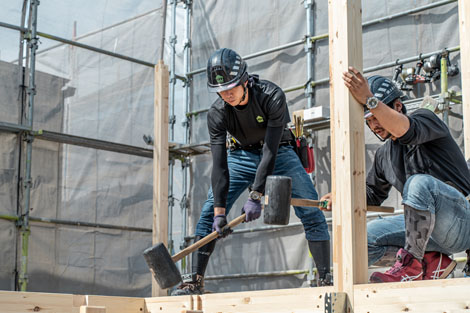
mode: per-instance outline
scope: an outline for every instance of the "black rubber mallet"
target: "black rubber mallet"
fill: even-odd
[[[172,257],[163,243],[159,243],[147,249],[143,253],[144,257],[152,273],[160,288],[165,289],[172,287],[182,282],[180,273],[175,263],[218,237],[217,231],[215,231],[179,252]],[[238,217],[226,225],[224,229],[228,227],[232,228],[243,222],[246,214],[243,214]]]
[[[318,207],[322,210],[326,210],[328,202],[316,200],[295,198],[291,198],[291,187],[292,185],[291,178],[287,176],[267,176],[265,191],[264,202],[264,224],[285,225],[289,225],[290,210],[290,206]],[[372,212],[393,213],[395,208],[384,206],[375,206],[367,205],[367,210]]]
[[[169,288],[174,286],[181,282],[181,275],[175,263],[218,237],[218,233],[215,231],[190,246],[179,252],[172,257],[163,243],[159,243],[145,250],[143,254],[146,261],[153,275],[159,286],[163,289]],[[287,223],[289,219],[291,187],[291,178],[286,176],[267,176],[266,188],[271,190],[270,199],[270,208],[268,213],[264,212],[264,223],[272,225],[284,225],[287,214]],[[227,224],[224,228],[228,227],[233,228],[241,223],[245,220],[245,213],[238,217]]]

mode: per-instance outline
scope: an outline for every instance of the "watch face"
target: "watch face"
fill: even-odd
[[[251,191],[249,195],[249,197],[253,200],[260,200],[261,198],[261,194],[255,191]]]
[[[370,97],[369,99],[368,97],[366,104],[367,108],[372,109],[376,108],[378,105],[378,99],[375,97]]]

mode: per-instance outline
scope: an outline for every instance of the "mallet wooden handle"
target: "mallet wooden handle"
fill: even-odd
[[[319,207],[321,210],[323,207],[323,201],[306,199],[295,198],[291,198],[291,205],[294,206],[302,206],[315,207]],[[374,206],[368,205],[367,207],[367,211],[374,212],[390,213],[394,213],[394,207],[382,206]],[[269,202],[269,200],[268,196],[265,196],[265,200],[264,202],[266,206]]]
[[[218,237],[218,235],[217,231],[215,231],[210,234],[191,245],[172,256],[173,263],[174,262],[176,262],[180,260],[189,254],[195,251]],[[229,222],[224,228],[224,229],[228,227],[232,228],[242,223],[245,219],[246,214],[244,213],[235,219]]]

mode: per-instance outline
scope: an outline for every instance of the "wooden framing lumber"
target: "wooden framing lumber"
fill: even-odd
[[[153,244],[161,242],[168,246],[168,190],[169,158],[168,127],[169,122],[168,109],[168,99],[169,73],[167,67],[161,59],[155,67],[154,121],[154,132],[155,138],[154,142],[153,185],[153,234],[152,238]],[[166,295],[166,291],[161,289],[152,276],[152,296],[161,296]]]
[[[107,313],[122,312],[144,312],[145,307],[145,303],[144,298],[130,297],[125,297],[103,296],[87,295],[86,297],[88,306],[105,307]]]
[[[145,298],[146,312],[153,313],[168,313],[179,312],[190,311],[195,309],[195,298],[198,296],[175,296],[173,297],[159,297]]]
[[[465,157],[468,161],[470,157],[470,88],[470,61],[468,57],[470,54],[470,5],[469,1],[463,0],[458,0],[458,6],[460,41],[461,82],[463,103],[463,115],[464,137]]]
[[[180,297],[163,297],[146,299],[148,313],[171,312],[236,313],[256,312],[261,313],[321,313],[325,312],[324,307],[325,294],[334,292],[333,287],[318,287],[316,288],[301,288],[259,291],[207,294],[199,296],[192,296],[192,309],[188,308],[190,296]],[[361,313],[380,313],[413,312],[431,313],[454,312],[470,312],[470,298],[468,294],[470,287],[470,279],[464,278],[443,280],[407,282],[401,283],[367,284],[354,286],[354,309],[350,312]],[[184,309],[176,303],[179,298],[186,304]],[[150,304],[151,300],[156,302]]]
[[[0,291],[0,313],[22,313],[31,312],[54,313],[83,313],[81,312],[94,313],[108,312],[117,313],[142,313],[146,312],[145,298],[116,297],[106,296],[60,294],[28,292]],[[106,311],[101,310],[106,307]],[[102,309],[97,311],[93,309]]]
[[[80,313],[106,313],[106,307],[102,306],[81,306],[80,309]]]
[[[79,307],[74,307],[74,296],[70,294],[59,294],[37,293],[24,292],[0,291],[0,312],[16,313],[31,312],[63,313],[79,313]]]
[[[362,106],[357,103],[343,83],[342,73],[348,70],[348,66],[353,66],[362,72],[362,45],[361,0],[329,0],[329,42],[330,76],[331,151],[332,193],[334,209],[333,214],[333,267],[335,291],[346,292],[353,306],[353,288],[354,284],[367,282],[367,244],[366,221],[364,128]]]
[[[302,288],[247,292],[207,294],[201,296],[202,306],[201,308],[204,313],[242,313],[255,312],[259,313],[268,312],[274,312],[279,313],[283,312],[296,313],[324,313],[324,295],[329,292],[333,292],[333,287],[318,287],[316,288]]]
[[[0,313],[22,313],[31,312],[54,313],[81,313],[81,307],[95,308],[100,307],[106,307],[106,312],[119,313],[173,313],[177,312],[196,313],[246,313],[250,312],[265,313],[324,313],[324,306],[325,294],[334,292],[333,287],[319,287],[315,288],[299,288],[257,291],[208,294],[197,296],[138,298],[91,296],[26,292],[0,291]],[[408,312],[438,313],[447,312],[470,312],[470,279],[466,278],[420,281],[398,283],[366,284],[354,286],[354,313],[385,313]],[[94,311],[84,311],[90,313]]]
[[[364,285],[356,285],[354,293],[355,297],[354,313],[380,313],[413,312],[433,313],[452,312],[470,312],[470,279],[466,278],[459,278],[455,279],[418,281],[411,282],[374,284]]]

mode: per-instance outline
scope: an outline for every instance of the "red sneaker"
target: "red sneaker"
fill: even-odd
[[[446,255],[442,253],[438,252],[428,252],[424,254],[423,262],[425,267],[425,271],[423,279],[425,280],[444,279],[448,277],[456,267],[457,263]]]
[[[404,249],[400,249],[397,254],[395,263],[389,270],[384,273],[376,272],[372,273],[370,280],[371,283],[394,282],[398,282],[418,280],[423,280],[423,267],[421,263],[418,259],[414,258],[409,252]]]

